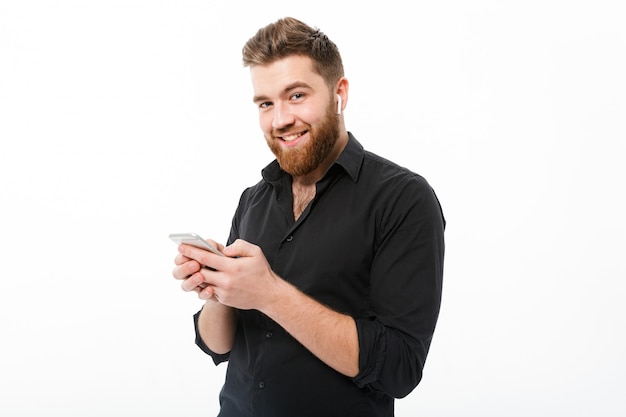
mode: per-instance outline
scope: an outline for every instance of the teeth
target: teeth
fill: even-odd
[[[284,136],[281,138],[285,141],[292,141],[296,139],[301,135],[299,134],[293,134],[295,135]]]

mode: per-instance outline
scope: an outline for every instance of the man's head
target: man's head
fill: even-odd
[[[348,136],[343,123],[343,117],[337,114],[345,107],[348,95],[348,82],[343,76],[343,67],[337,47],[324,34],[292,18],[285,18],[263,28],[247,42],[243,50],[244,65],[249,66],[254,90],[254,103],[258,106],[260,125],[268,144],[283,169],[295,177],[307,177],[312,180],[319,178],[337,157],[347,142]]]

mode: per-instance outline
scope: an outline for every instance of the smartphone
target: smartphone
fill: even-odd
[[[225,256],[225,255],[211,245],[204,239],[196,233],[173,233],[168,236],[171,240],[178,244],[186,244],[194,246],[203,249],[208,250],[218,255]]]

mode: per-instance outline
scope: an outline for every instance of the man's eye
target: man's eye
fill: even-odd
[[[259,104],[259,108],[264,109],[269,107],[273,103],[269,102],[263,102]]]
[[[291,96],[291,98],[294,100],[299,100],[303,98],[304,96],[304,94],[302,93],[296,93]]]

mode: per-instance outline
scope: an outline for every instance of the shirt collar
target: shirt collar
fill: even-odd
[[[355,183],[358,179],[365,152],[363,147],[352,134],[353,133],[348,132],[349,138],[348,142],[344,149],[331,168],[335,165],[341,166]],[[274,160],[262,170],[262,176],[265,181],[272,183],[280,180],[284,176],[288,174],[281,169],[276,159]]]
[[[334,164],[341,166],[355,183],[358,179],[365,152],[363,147],[352,134],[348,131],[349,140],[346,146]]]

